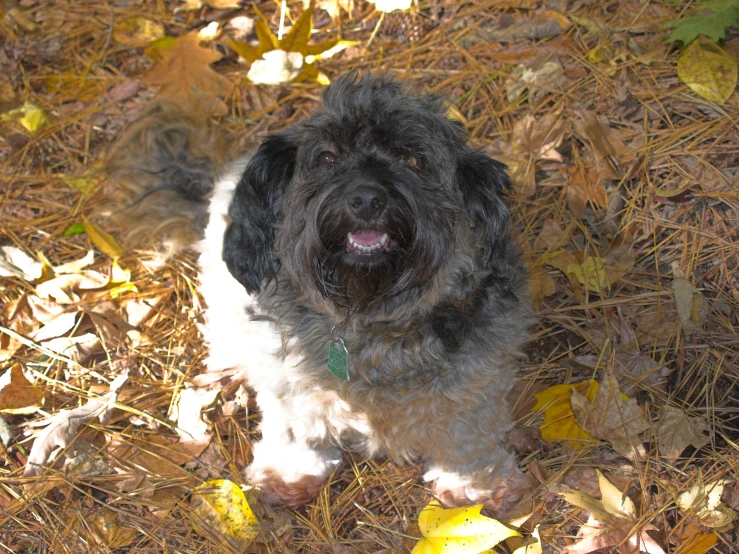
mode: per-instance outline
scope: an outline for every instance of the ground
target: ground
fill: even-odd
[[[185,252],[155,268],[135,249],[116,252],[117,244],[90,225],[108,190],[104,163],[113,143],[156,97],[193,103],[194,116],[214,123],[229,140],[228,151],[245,152],[263,136],[301,119],[316,106],[323,88],[316,67],[329,80],[351,69],[386,71],[447,99],[450,113],[469,130],[471,141],[509,165],[515,183],[510,199],[516,232],[531,274],[531,294],[537,313],[516,405],[524,432],[512,439],[537,482],[524,531],[539,527],[545,553],[571,548],[588,515],[558,493],[577,490],[599,497],[597,469],[634,501],[637,521],[654,525],[648,536],[669,553],[738,552],[737,510],[739,371],[739,95],[730,88],[725,104],[700,97],[677,76],[682,44],[667,42],[666,22],[695,13],[696,3],[568,0],[455,3],[436,0],[383,16],[363,0],[335,19],[317,7],[311,45],[338,39],[353,41],[344,51],[317,62],[294,82],[257,85],[246,80],[255,33],[235,23],[254,24],[252,4],[218,0],[187,11],[183,2],[164,0],[61,1],[7,0],[0,4],[0,140],[0,246],[14,246],[27,255],[8,269],[7,249],[0,263],[0,368],[5,375],[0,390],[0,542],[8,552],[224,552],[223,537],[203,537],[193,532],[190,492],[205,479],[224,478],[243,484],[241,469],[248,463],[259,412],[236,382],[199,397],[215,434],[193,422],[189,439],[176,433],[186,420],[177,410],[179,399],[201,370],[205,354],[198,328],[201,313],[194,253]],[[265,506],[254,492],[248,494],[262,527],[249,552],[409,552],[419,536],[418,513],[433,497],[420,481],[421,468],[348,457],[311,504],[295,509]],[[564,441],[557,423],[542,426],[544,402],[534,412],[535,395],[552,386],[596,380],[603,386],[610,374],[647,423],[623,445],[602,429],[582,425],[602,441]],[[33,445],[32,423],[79,408],[86,424],[48,438],[43,463],[56,445],[65,448],[42,469],[24,472]],[[697,484],[724,481],[719,518],[698,501],[681,505],[679,495]],[[696,424],[704,438],[677,447],[666,425],[670,408],[676,408],[683,429]],[[214,21],[222,25],[213,41],[173,44],[169,38],[198,32]],[[279,3],[260,2],[268,29],[278,31]],[[737,58],[739,35],[730,29],[721,44],[725,56]],[[59,268],[92,250],[97,252],[90,268]],[[289,1],[287,26],[303,12],[303,3]],[[128,380],[110,401],[111,381],[127,371]],[[31,257],[48,264],[17,271]],[[548,441],[523,439],[540,430]],[[112,259],[131,277],[112,272]],[[571,413],[568,388],[563,417]]]

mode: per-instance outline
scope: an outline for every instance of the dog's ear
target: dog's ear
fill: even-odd
[[[264,141],[248,165],[237,186],[229,210],[231,221],[224,237],[223,258],[230,272],[246,289],[250,293],[258,292],[263,279],[271,274],[275,274],[279,268],[279,262],[273,248],[276,219],[281,209],[283,190],[292,177],[295,166],[296,148],[285,135],[273,135]]]
[[[510,217],[504,201],[505,195],[511,184],[504,164],[490,158],[480,151],[468,150],[459,160],[457,168],[457,179],[472,226],[480,238],[482,247],[481,264],[485,269],[496,270],[496,261],[500,259],[509,240],[510,226]]]

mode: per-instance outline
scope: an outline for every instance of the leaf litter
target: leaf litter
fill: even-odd
[[[0,136],[7,148],[0,153],[5,181],[0,189],[0,373],[6,379],[0,461],[0,541],[12,550],[84,551],[86,547],[191,553],[222,548],[224,532],[193,534],[193,508],[187,500],[201,483],[224,478],[241,485],[241,469],[249,462],[258,411],[242,384],[223,375],[200,375],[204,352],[196,323],[201,312],[193,254],[187,253],[156,269],[142,263],[148,253],[123,247],[95,212],[107,185],[98,164],[123,129],[146,110],[151,100],[185,104],[197,120],[210,119],[245,148],[309,114],[321,93],[320,74],[329,80],[348,70],[378,69],[401,75],[421,89],[443,94],[475,144],[509,164],[515,183],[510,199],[513,224],[525,255],[539,317],[529,346],[521,406],[537,391],[538,407],[521,422],[538,427],[551,446],[535,447],[521,465],[546,486],[533,493],[539,506],[521,528],[525,537],[538,530],[545,551],[578,551],[619,538],[610,548],[647,548],[689,553],[732,550],[737,503],[736,338],[739,305],[736,159],[736,42],[731,3],[543,2],[413,6],[383,16],[364,2],[320,2],[308,18],[310,3],[258,3],[259,12],[241,1],[152,3],[116,0],[113,9],[88,4],[23,0],[0,13],[5,45],[0,50]],[[432,498],[420,480],[421,468],[349,457],[314,502],[298,510],[264,505],[253,491],[246,494],[261,527],[249,548],[257,552],[411,551],[421,535],[417,516]],[[302,38],[284,51],[302,55],[301,74],[278,77],[276,86],[247,81],[250,65],[268,52],[280,50],[279,32]],[[77,429],[41,442],[45,449],[28,464],[33,426],[86,407],[98,401],[108,423],[86,411]],[[604,504],[588,504],[600,516],[551,492],[566,484]],[[181,418],[181,392],[209,387],[187,418]],[[595,468],[619,488],[599,499]],[[130,378],[110,405],[108,385],[126,370]],[[698,54],[702,75],[685,75],[685,55]],[[630,427],[630,413],[641,413],[649,426],[639,433]],[[683,34],[671,51],[669,21]],[[724,73],[717,73],[707,60],[720,55]],[[19,477],[29,466],[39,476]],[[512,552],[522,544],[509,539]]]

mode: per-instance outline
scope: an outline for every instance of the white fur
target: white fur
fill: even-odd
[[[264,439],[254,447],[254,460],[248,471],[249,477],[257,484],[268,477],[270,471],[280,476],[286,483],[297,482],[304,474],[325,478],[341,461],[341,451],[330,444],[328,436],[341,433],[350,421],[354,427],[368,434],[369,426],[360,415],[350,414],[349,408],[334,392],[303,391],[295,367],[301,361],[293,356],[282,357],[283,346],[279,330],[269,321],[253,321],[251,315],[259,313],[255,299],[230,274],[222,258],[223,238],[229,221],[228,208],[237,185],[248,163],[248,157],[235,163],[227,174],[217,182],[210,203],[208,224],[200,247],[201,291],[207,305],[203,334],[210,350],[206,362],[209,372],[234,369],[245,375],[248,383],[257,393],[257,402],[262,413],[261,429]],[[315,444],[326,446],[316,450]]]

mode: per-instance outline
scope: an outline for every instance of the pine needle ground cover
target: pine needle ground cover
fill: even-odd
[[[0,2],[0,545],[5,552],[230,552],[339,553],[474,552],[494,546],[501,552],[738,552],[739,391],[739,96],[736,91],[739,38],[736,2],[625,1],[377,2],[323,0],[315,5],[186,0],[112,0],[106,3],[23,0]],[[194,253],[186,252],[157,265],[147,252],[128,248],[95,212],[109,192],[103,164],[117,138],[155,101],[189,105],[193,119],[214,123],[244,153],[264,136],[300,120],[316,106],[326,82],[352,69],[389,72],[448,100],[449,116],[458,119],[478,146],[508,165],[515,184],[510,200],[517,235],[530,273],[529,293],[538,313],[515,405],[521,431],[510,438],[537,485],[512,520],[498,524],[476,510],[442,513],[420,480],[422,468],[348,457],[312,503],[298,509],[269,506],[244,484],[241,469],[248,463],[259,414],[244,386],[206,387],[198,379],[206,355],[198,327],[202,311]]]

